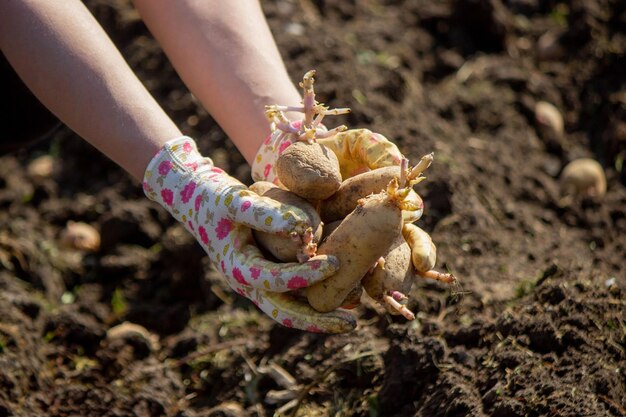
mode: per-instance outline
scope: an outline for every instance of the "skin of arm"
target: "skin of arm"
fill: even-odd
[[[182,79],[235,144],[246,160],[251,163],[262,142],[270,132],[269,125],[264,113],[264,106],[268,104],[283,104],[298,105],[302,99],[298,90],[290,80],[259,3],[255,0],[134,0],[135,5],[147,25],[166,53]]]
[[[79,0],[2,0],[0,4],[0,48],[25,83],[44,105],[72,129],[131,174],[135,179],[141,180],[148,163],[166,141],[183,135],[132,72],[117,49],[90,13]]]

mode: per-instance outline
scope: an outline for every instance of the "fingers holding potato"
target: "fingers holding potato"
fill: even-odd
[[[421,276],[447,282],[455,277],[433,271],[437,251],[428,234],[412,224],[422,216],[425,204],[412,187],[424,179],[422,174],[433,161],[433,154],[424,155],[415,167],[410,168],[397,147],[383,136],[364,129],[346,130],[343,126],[328,130],[320,124],[325,115],[344,114],[346,109],[329,109],[316,101],[313,86],[314,71],[306,72],[301,84],[304,94],[302,106],[266,106],[266,113],[277,138],[287,135],[294,140],[285,146],[273,143],[279,150],[275,166],[277,181],[284,189],[262,182],[253,184],[249,189],[263,196],[299,209],[312,227],[298,239],[255,231],[254,237],[258,245],[279,262],[303,262],[315,254],[332,257],[338,261],[337,270],[325,278],[293,293],[276,294],[267,292],[259,306],[275,318],[286,317],[286,323],[310,330],[304,323],[317,321],[321,329],[332,333],[349,331],[354,327],[342,309],[358,305],[363,290],[393,314],[401,314],[409,320],[416,318],[406,306],[407,296],[417,277]],[[288,121],[283,111],[301,111],[305,118],[297,124]]]

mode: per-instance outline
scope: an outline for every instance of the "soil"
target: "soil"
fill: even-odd
[[[425,215],[417,224],[429,232],[438,248],[438,268],[456,274],[461,285],[452,287],[424,280],[415,286],[408,306],[418,314],[414,322],[388,315],[366,299],[358,309],[359,327],[351,334],[330,336],[300,332],[280,327],[227,288],[192,237],[162,209],[146,199],[129,176],[68,129],[57,131],[51,140],[0,158],[0,416],[416,416],[626,416],[626,167],[626,5],[619,0],[561,1],[515,0],[369,0],[332,2],[323,0],[267,0],[262,3],[294,83],[309,69],[316,69],[318,99],[332,106],[352,107],[353,113],[340,119],[351,127],[366,127],[390,137],[412,160],[434,150],[435,162],[417,189],[426,203]],[[86,2],[148,88],[185,132],[199,141],[202,151],[233,175],[249,183],[249,168],[216,124],[183,85],[127,0],[90,0]],[[581,196],[562,198],[558,176],[567,162],[580,157],[596,158],[606,170],[608,189],[604,198]],[[59,234],[69,220],[87,222],[101,231],[102,249],[92,254],[61,247]],[[564,134],[541,127],[533,111],[540,100],[555,104],[564,118]],[[45,155],[53,158],[50,175],[34,174],[31,162]],[[128,321],[141,327],[115,327]]]

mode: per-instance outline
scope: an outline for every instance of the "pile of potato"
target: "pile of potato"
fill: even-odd
[[[456,279],[451,275],[432,271],[436,258],[436,248],[428,234],[412,223],[422,216],[423,202],[412,186],[424,179],[422,173],[432,162],[433,154],[425,155],[415,167],[409,168],[407,160],[403,160],[402,165],[379,168],[342,180],[339,162],[334,152],[316,141],[313,129],[307,127],[313,120],[308,116],[303,124],[301,139],[290,145],[278,158],[275,169],[281,186],[262,181],[254,183],[250,188],[257,193],[283,203],[297,206],[305,212],[312,227],[303,238],[292,236],[281,236],[255,231],[254,235],[258,245],[271,257],[283,262],[302,262],[315,255],[334,255],[340,262],[339,270],[332,276],[307,288],[305,296],[309,304],[318,312],[329,312],[341,307],[349,308],[359,304],[362,290],[393,314],[401,314],[409,320],[415,319],[413,313],[405,306],[412,284],[421,276],[451,283]],[[268,106],[275,116],[278,106]],[[312,93],[305,88],[305,115],[307,101],[307,93]],[[320,106],[312,100],[318,111]]]

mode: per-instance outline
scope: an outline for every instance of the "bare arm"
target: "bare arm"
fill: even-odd
[[[54,113],[71,128],[135,177],[140,180],[149,161],[166,141],[181,135],[178,129],[137,79],[108,37],[82,3],[78,0],[2,0],[0,4],[0,48],[20,76],[37,97]]]
[[[252,0],[133,0],[144,20],[167,54],[182,79],[229,136],[250,164],[262,142],[269,133],[269,126],[263,110],[265,104],[284,104],[297,105],[301,100],[300,94],[289,78],[258,1]]]

